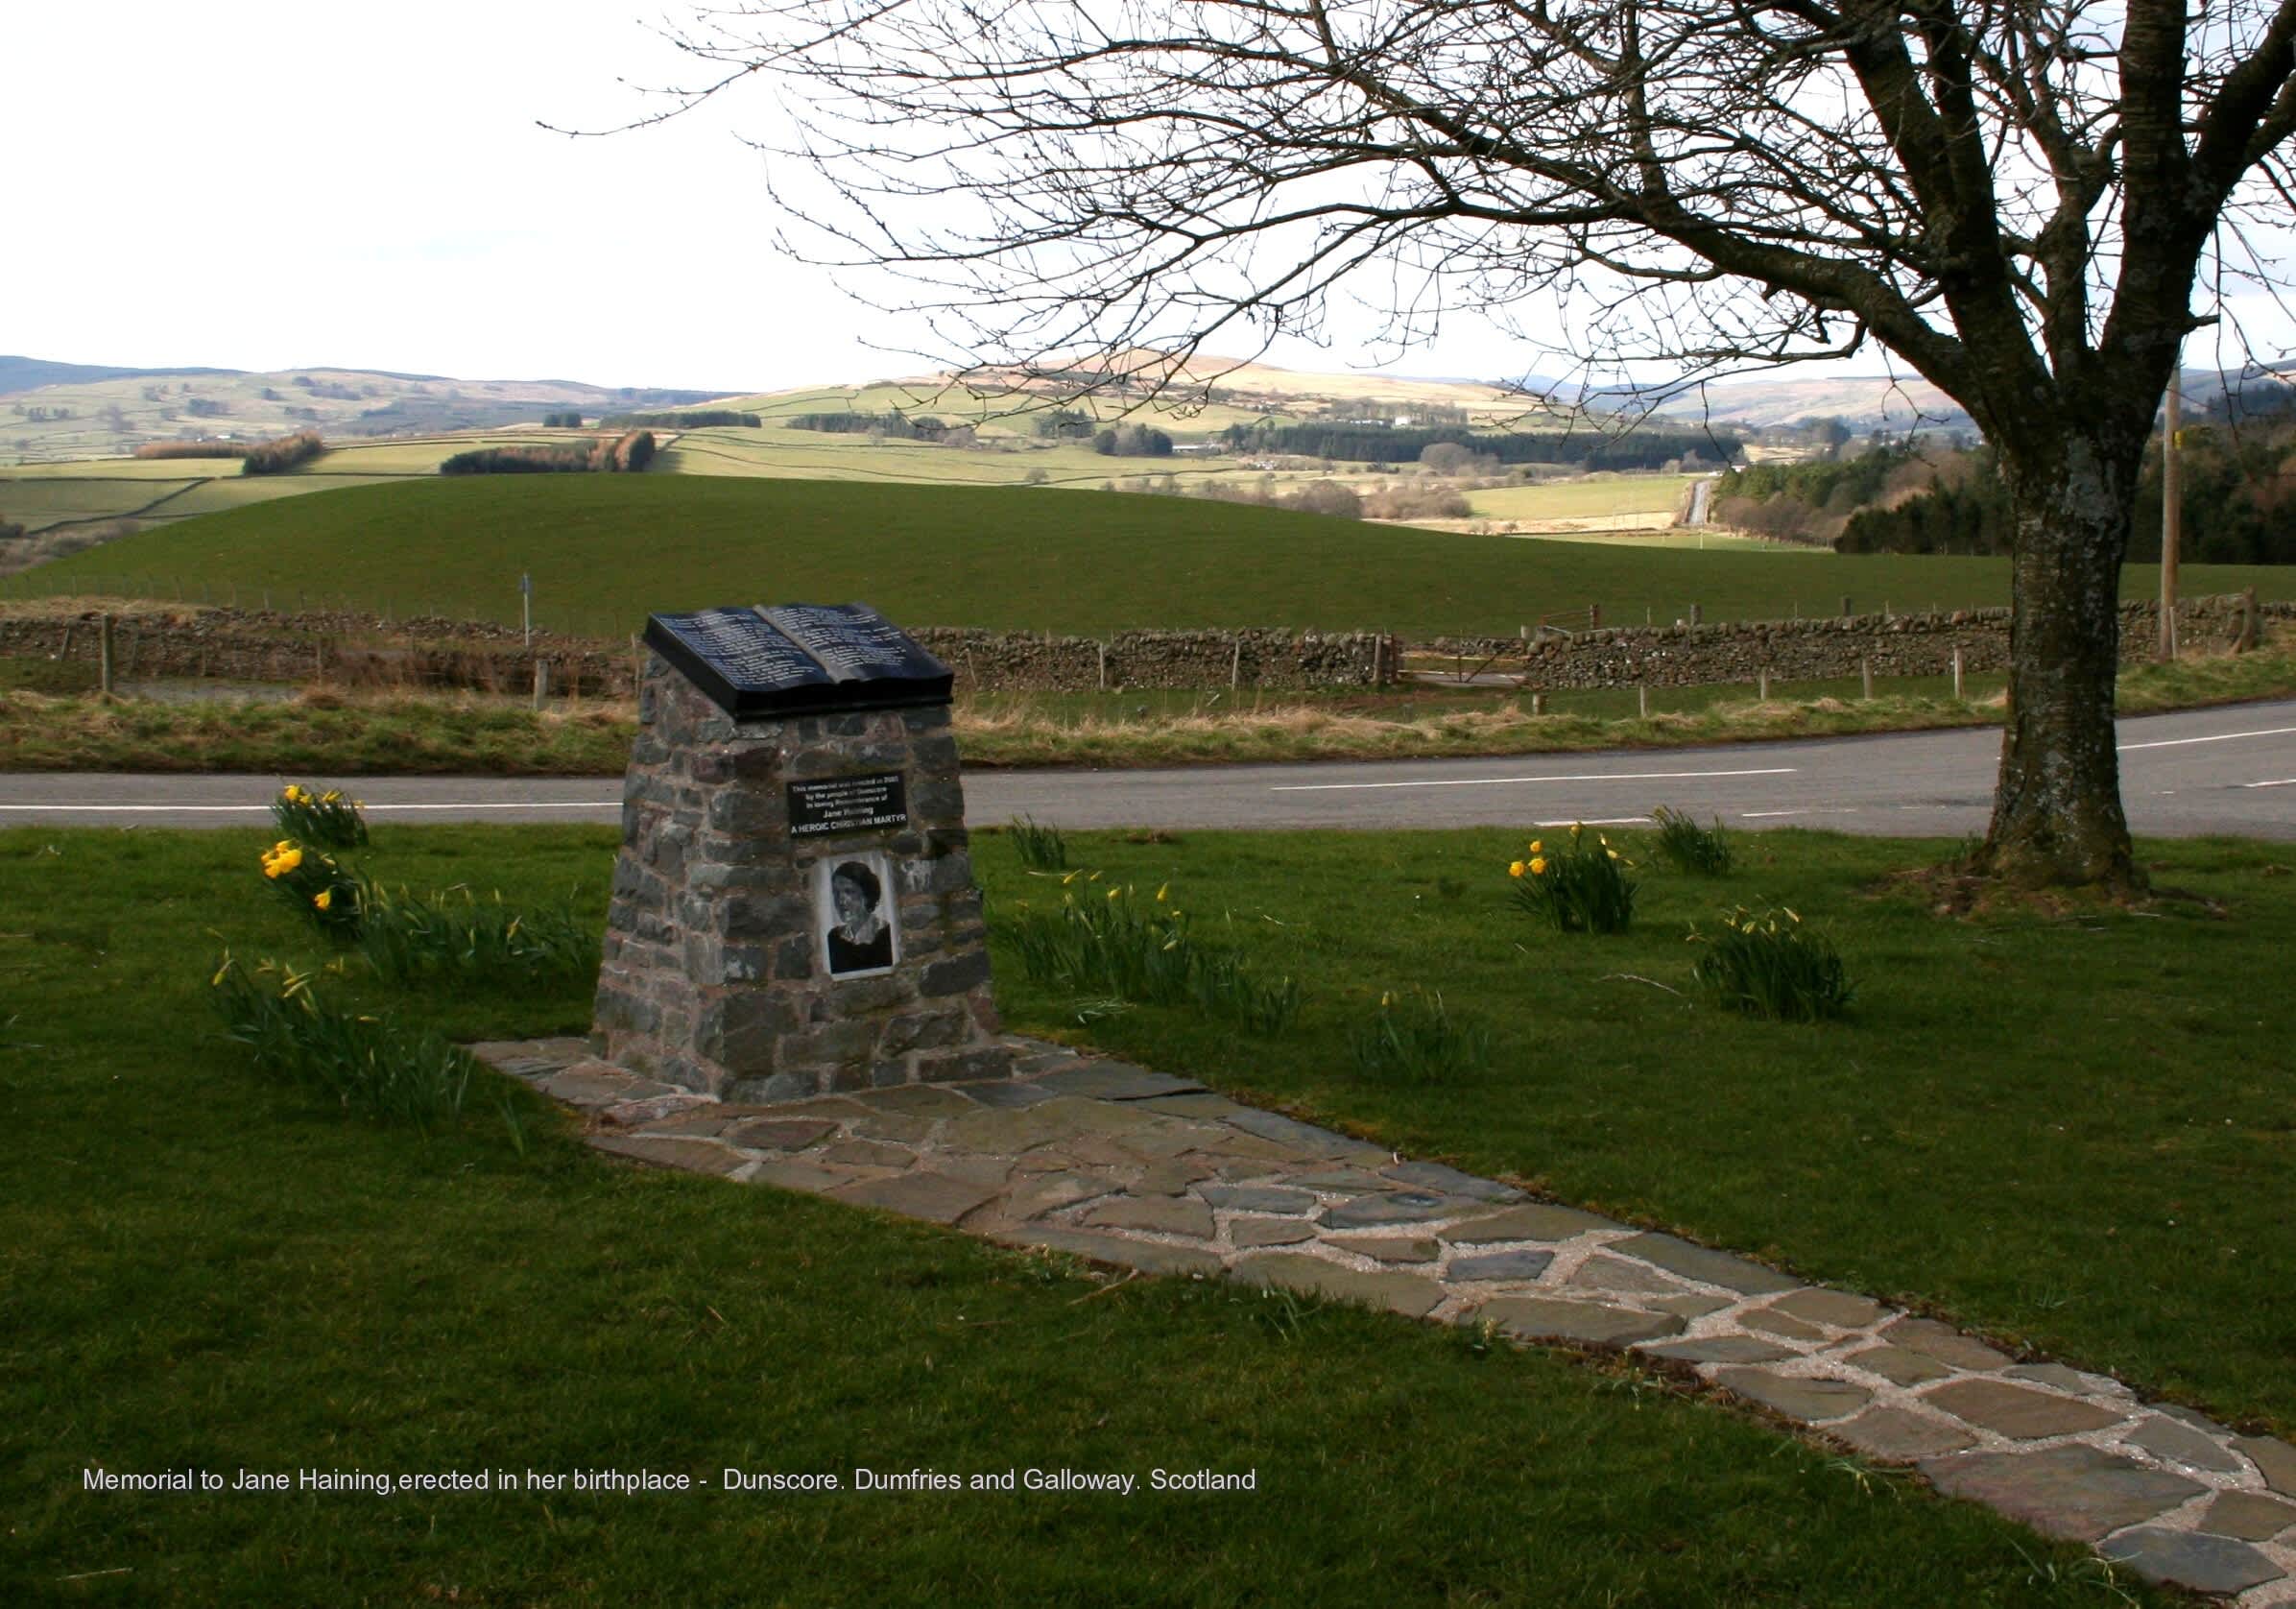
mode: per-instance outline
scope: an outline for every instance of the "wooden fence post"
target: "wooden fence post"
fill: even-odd
[[[1873,669],[1870,658],[1861,658],[1860,666],[1862,692],[1862,698],[1868,702],[1874,698],[1873,680]]]
[[[99,678],[101,695],[108,698],[113,694],[114,616],[108,612],[101,616],[99,634]]]
[[[1957,645],[1951,656],[1952,697],[1956,703],[1964,700],[1964,675],[1965,665],[1963,650]]]

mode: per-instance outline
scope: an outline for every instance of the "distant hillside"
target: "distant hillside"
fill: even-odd
[[[1837,418],[1854,434],[1947,434],[1975,430],[1969,414],[1938,389],[1917,378],[1824,374],[1802,370],[1790,377],[1753,378],[1713,385],[1674,397],[1658,409],[1660,417],[1673,420],[1696,420],[1749,430],[1794,424],[1806,420]]]
[[[587,416],[708,402],[723,394],[700,390],[601,386],[558,380],[484,381],[361,369],[316,367],[262,372],[216,369],[151,370],[81,365],[10,356],[0,359],[0,466],[125,457],[142,443],[161,440],[270,438],[311,425],[332,440],[539,424],[548,414],[572,410]]]
[[[39,388],[157,375],[217,375],[237,374],[238,371],[210,368],[138,369],[64,363],[14,355],[0,355],[0,396]]]

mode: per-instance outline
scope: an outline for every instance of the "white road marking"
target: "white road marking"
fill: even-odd
[[[270,804],[92,804],[60,801],[44,804],[0,804],[0,811],[26,811],[68,810],[88,813],[269,813]],[[514,802],[371,804],[361,806],[368,815],[394,811],[502,810],[562,808],[571,809],[620,809],[621,801],[575,802],[550,801]]]
[[[2243,788],[2264,788],[2296,785],[2296,778],[2271,780],[2265,780],[2240,784]]]
[[[1740,812],[1741,819],[1758,819],[1785,817],[1806,814],[1838,814],[1860,813],[1860,807],[1808,807],[1796,809],[1752,812]]]
[[[2277,729],[2269,729],[2212,735],[2118,745],[2117,752],[2189,745],[2248,738],[2296,733],[2296,727]]]
[[[1270,791],[1351,791],[1507,784],[1729,778],[1794,774],[1799,768],[1768,768],[1736,770],[1593,774],[1420,780],[1343,784],[1284,784],[1272,786]]]
[[[1539,829],[1565,829],[1575,826],[1605,826],[1650,825],[1653,819],[1647,815],[1636,817],[1534,821],[1531,825]]]

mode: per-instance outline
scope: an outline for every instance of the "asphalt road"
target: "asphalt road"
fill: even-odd
[[[1984,830],[1998,758],[1997,731],[1969,730],[1770,744],[1495,758],[1098,771],[972,771],[965,779],[970,823],[995,826],[1025,814],[1060,828],[1432,828],[1636,822],[1662,804],[1735,827],[1808,826],[1867,834],[1953,837]],[[2220,832],[2296,841],[2296,700],[2127,719],[2120,723],[2123,799],[2135,832],[2180,837]],[[260,823],[280,779],[269,777],[0,773],[0,825],[222,827]],[[347,785],[376,821],[617,822],[620,785],[613,779],[299,779]]]

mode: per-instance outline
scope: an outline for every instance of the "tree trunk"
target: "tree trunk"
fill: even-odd
[[[1999,458],[2011,493],[2015,532],[2008,712],[1994,813],[1977,867],[1992,877],[2019,886],[2093,886],[2120,895],[2141,889],[2119,790],[2114,713],[2119,628],[2118,579],[2131,530],[2138,452],[2114,450],[2075,438],[2056,450],[2019,456],[2004,445]]]

